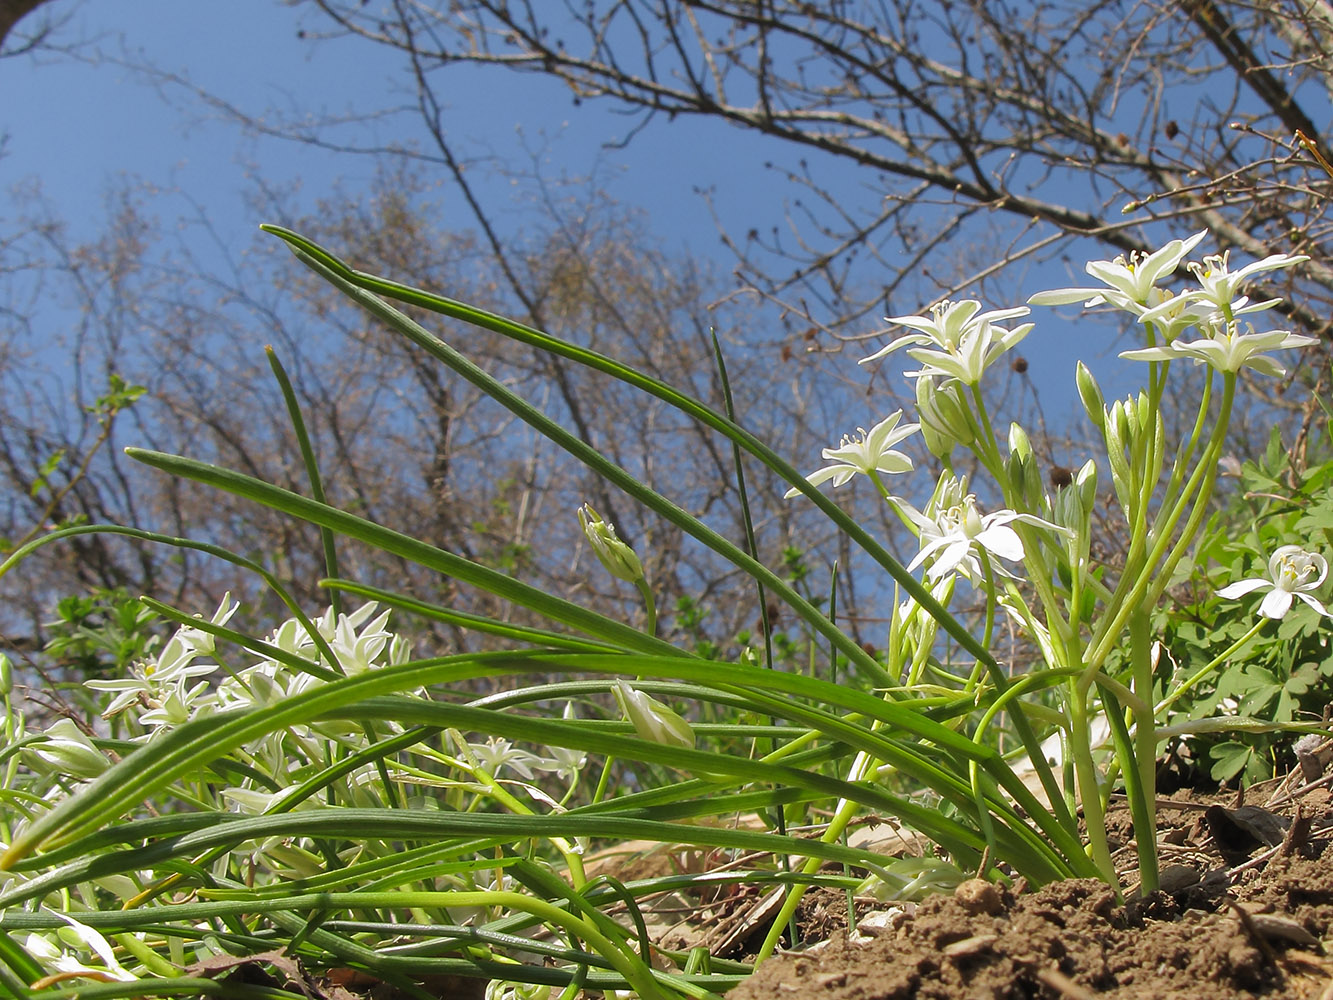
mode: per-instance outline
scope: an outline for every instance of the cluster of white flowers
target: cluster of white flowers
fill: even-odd
[[[131,739],[145,743],[206,713],[264,707],[324,684],[329,674],[348,676],[407,662],[411,657],[411,642],[388,629],[390,614],[372,601],[351,612],[335,615],[331,608],[311,622],[314,634],[296,618],[285,621],[264,638],[267,645],[323,669],[304,671],[268,657],[236,670],[218,658],[213,635],[196,626],[181,627],[153,660],[135,665],[126,678],[85,681],[86,687],[113,695],[102,716],[109,719],[129,712]],[[367,736],[355,725],[321,722],[270,732],[245,744],[240,752],[280,786],[278,791],[254,786],[249,780],[236,787],[219,789],[218,796],[239,812],[258,816],[282,806],[312,762],[326,759],[320,745],[332,739],[350,750],[364,744]],[[537,772],[551,773],[572,786],[586,762],[585,752],[548,746],[542,754],[522,749],[497,736],[476,742],[463,741],[457,758],[443,758],[466,770],[482,767],[493,778],[508,770],[527,782]],[[28,759],[38,769],[76,783],[98,777],[112,762],[83,729],[70,719],[61,719],[47,728],[29,750]],[[370,804],[363,789],[381,777],[371,764],[348,774],[344,791],[360,804]],[[224,626],[238,610],[228,593],[208,622]],[[634,704],[658,703],[633,691]],[[319,800],[305,799],[295,808],[314,808]],[[565,707],[565,719],[574,719],[572,702]],[[642,704],[637,715],[654,716]],[[401,731],[398,725],[379,723],[392,731]]]
[[[1021,341],[1034,326],[1029,322],[1011,330],[995,326],[995,322],[1028,315],[1029,309],[1022,307],[980,312],[980,303],[975,300],[964,300],[959,302],[944,302],[933,307],[930,316],[917,315],[889,318],[889,322],[919,331],[897,338],[884,348],[862,360],[863,364],[879,359],[904,346],[909,346],[908,355],[924,365],[918,372],[907,373],[909,377],[947,376],[968,385],[977,385],[986,370],[1000,356]],[[911,347],[925,344],[931,347]]]
[[[1257,274],[1291,267],[1309,259],[1306,255],[1274,254],[1231,271],[1228,253],[1206,256],[1202,264],[1193,262],[1188,265],[1199,286],[1173,295],[1156,287],[1157,281],[1174,273],[1182,260],[1207,235],[1205,230],[1183,241],[1175,239],[1153,254],[1088,263],[1087,272],[1105,284],[1106,288],[1068,288],[1039,293],[1028,300],[1035,305],[1060,305],[1083,301],[1085,307],[1107,304],[1135,315],[1142,323],[1161,328],[1166,344],[1123,352],[1121,358],[1158,362],[1187,358],[1230,374],[1247,367],[1267,375],[1282,377],[1286,369],[1262,352],[1311,346],[1316,339],[1279,330],[1241,333],[1237,317],[1269,310],[1282,300],[1275,298],[1253,303],[1241,291]],[[1206,336],[1188,342],[1177,335],[1192,327]]]
[[[91,689],[115,693],[114,697],[103,712],[103,718],[111,718],[137,704],[141,710],[137,718],[148,736],[162,728],[179,725],[189,720],[196,712],[212,703],[211,697],[205,695],[210,686],[205,680],[191,683],[191,679],[212,673],[219,668],[215,661],[195,662],[201,657],[211,657],[215,651],[214,637],[209,633],[194,627],[181,627],[154,660],[132,666],[129,677],[87,680],[84,685]],[[210,620],[211,625],[225,625],[236,612],[238,605],[227,592]]]
[[[1021,523],[1073,537],[1071,504],[1047,499],[1046,506],[1061,524],[1006,509],[982,514],[964,479],[943,478],[924,513],[886,491],[879,477],[913,470],[912,458],[894,447],[920,430],[933,454],[946,458],[955,445],[971,445],[976,427],[962,391],[977,386],[986,371],[1034,328],[1031,322],[1007,329],[997,324],[1028,315],[1026,306],[984,311],[977,300],[938,303],[927,314],[889,318],[889,322],[911,329],[860,362],[874,362],[902,348],[923,367],[906,375],[916,380],[920,423],[900,424],[902,410],[821,453],[831,463],[806,477],[813,486],[829,480],[837,488],[859,475],[869,475],[918,532],[919,549],[908,570],[926,567],[926,579],[933,583],[957,574],[976,583],[979,578],[981,553],[1013,562],[1024,558],[1021,538],[1011,525]],[[1241,332],[1238,318],[1271,310],[1281,299],[1252,302],[1244,292],[1250,282],[1263,273],[1287,269],[1309,259],[1303,255],[1276,254],[1231,270],[1228,252],[1186,264],[1197,285],[1176,294],[1159,287],[1206,236],[1206,230],[1184,239],[1172,240],[1156,252],[1087,263],[1086,270],[1101,286],[1056,289],[1031,296],[1029,304],[1050,306],[1081,303],[1086,307],[1106,305],[1132,314],[1164,342],[1120,354],[1123,358],[1164,363],[1185,358],[1231,375],[1246,367],[1264,375],[1283,376],[1286,370],[1265,352],[1315,345],[1316,339],[1282,330]],[[1269,580],[1244,580],[1220,591],[1222,597],[1236,597],[1262,587],[1271,588],[1259,611],[1268,618],[1281,618],[1297,598],[1324,614],[1326,610],[1309,593],[1322,583],[1327,572],[1323,556],[1286,545],[1272,556]],[[1183,339],[1191,328],[1203,335],[1195,340]],[[1009,575],[1001,563],[993,571]]]
[[[325,682],[315,673],[301,672],[275,660],[265,659],[238,671],[229,671],[229,676],[218,683],[200,679],[224,669],[216,660],[215,636],[199,627],[187,626],[178,630],[153,661],[134,665],[126,678],[94,679],[84,682],[89,689],[115,693],[102,716],[109,719],[137,705],[136,719],[143,732],[137,739],[144,740],[198,717],[201,712],[267,704]],[[268,636],[266,642],[283,651],[349,677],[379,666],[401,663],[410,658],[410,643],[387,630],[390,611],[374,617],[378,605],[371,601],[355,611],[335,616],[331,608],[311,623],[337,659],[330,664],[299,619],[289,619]],[[225,626],[239,607],[227,593],[208,622]]]

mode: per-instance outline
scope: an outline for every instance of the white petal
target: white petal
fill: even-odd
[[[972,545],[967,539],[959,538],[950,538],[943,551],[931,568],[929,574],[932,579],[936,579],[954,570],[967,556]]]
[[[993,554],[1012,561],[1023,559],[1024,552],[1020,538],[1011,528],[1003,525],[992,525],[976,535],[974,540]]]
[[[1170,361],[1183,357],[1179,351],[1171,347],[1154,347],[1120,352],[1119,357],[1123,359],[1145,361]]]
[[[926,543],[906,568],[910,572],[914,571],[932,554],[944,546],[951,544],[956,540],[951,536],[945,535],[933,539]]]
[[[1292,602],[1292,593],[1276,587],[1273,591],[1266,595],[1260,606],[1260,615],[1272,619],[1282,619],[1290,609]]]
[[[859,364],[865,364],[882,358],[902,347],[917,344],[929,344],[934,342],[932,338],[924,334],[907,334],[900,336],[884,347],[869,356],[860,359]]]
[[[1065,288],[1039,292],[1027,299],[1030,305],[1054,306],[1081,303],[1087,304],[1090,300],[1101,295],[1097,289],[1081,288]]]
[[[1293,595],[1313,608],[1322,616],[1330,617],[1330,614],[1324,606],[1317,600],[1305,593],[1297,592]]]
[[[1217,591],[1217,596],[1229,599],[1234,599],[1262,588],[1273,587],[1271,581],[1254,578],[1250,578],[1235,582]]]
[[[1286,370],[1272,357],[1265,355],[1256,355],[1245,358],[1237,367],[1237,371],[1241,367],[1248,367],[1260,373],[1274,377],[1281,378],[1285,376]]]

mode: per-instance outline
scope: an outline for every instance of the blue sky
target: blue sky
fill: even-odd
[[[6,187],[35,177],[79,230],[98,226],[102,193],[122,177],[143,179],[183,193],[206,208],[222,234],[246,241],[256,223],[243,202],[248,166],[277,182],[299,180],[308,199],[327,195],[339,179],[354,186],[374,173],[370,158],[311,149],[289,141],[243,136],[236,126],[174,87],[166,98],[140,75],[109,60],[141,61],[180,75],[250,114],[305,112],[317,115],[368,113],[414,101],[398,61],[388,52],[355,40],[315,43],[298,37],[299,28],[315,29],[319,22],[273,0],[238,0],[224,4],[182,3],[178,0],[137,0],[129,5],[56,0],[50,10],[73,15],[61,38],[91,40],[108,59],[81,62],[57,56],[0,60],[0,93],[26,95],[23,101],[7,102],[0,128],[8,137],[0,173]],[[545,150],[549,170],[580,176],[596,169],[615,196],[644,208],[667,243],[709,253],[718,244],[706,206],[693,187],[713,184],[735,219],[781,212],[756,180],[763,175],[761,143],[717,123],[693,123],[691,143],[680,143],[678,130],[650,127],[625,150],[605,148],[628,127],[628,121],[597,104],[575,108],[565,88],[534,76],[464,68],[452,77],[464,84],[446,111],[446,126],[463,144],[523,163],[529,150]],[[385,143],[421,131],[413,110],[361,132]],[[478,172],[483,192],[502,212],[513,191],[507,183]],[[723,152],[712,164],[699,162],[699,149]]]
[[[213,234],[183,232],[182,239],[198,239],[197,257],[208,262],[214,236],[234,255],[250,244],[259,221],[245,201],[251,169],[278,185],[299,180],[306,205],[331,193],[338,182],[353,190],[374,174],[372,158],[324,151],[281,139],[251,136],[177,87],[160,91],[116,58],[175,73],[249,113],[308,111],[313,115],[369,113],[400,104],[410,110],[358,132],[382,143],[422,134],[409,82],[393,54],[357,40],[314,43],[297,35],[320,28],[320,20],[272,0],[234,0],[225,4],[146,0],[117,4],[56,0],[48,9],[71,17],[60,38],[93,40],[83,51],[109,58],[23,57],[0,60],[0,93],[25,95],[6,104],[0,127],[7,136],[0,177],[6,191],[36,179],[79,238],[93,237],[105,220],[104,195],[126,179],[152,182],[167,193],[151,207],[168,231],[175,213],[188,219],[197,205],[212,225]],[[698,186],[711,187],[732,231],[782,226],[787,191],[765,161],[781,163],[801,155],[722,123],[693,120],[653,123],[625,149],[607,148],[631,122],[597,101],[576,108],[564,87],[540,77],[460,66],[450,71],[446,128],[466,146],[521,164],[537,148],[552,176],[597,173],[615,197],[646,212],[654,235],[674,250],[713,258],[724,272],[731,264]],[[1038,328],[1022,348],[1051,419],[1071,408],[1073,360],[1086,357],[1113,391],[1120,375],[1142,375],[1115,358],[1109,328],[1099,324],[1073,334],[1050,310],[1037,310]],[[489,207],[501,218],[521,218],[520,193],[503,178],[481,169],[473,177]],[[1071,280],[1061,269],[1043,275],[1019,268],[1010,287],[1028,292]],[[446,219],[473,225],[456,192],[446,186],[440,195]],[[854,364],[848,355],[848,379],[869,377]],[[923,303],[894,303],[900,313],[917,312]],[[856,413],[832,437],[869,418]]]

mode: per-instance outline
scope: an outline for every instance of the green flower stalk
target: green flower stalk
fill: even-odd
[[[1305,347],[1314,340],[1283,331],[1241,333],[1237,318],[1271,309],[1279,300],[1250,302],[1243,289],[1256,275],[1293,266],[1306,258],[1280,254],[1231,270],[1225,253],[1188,266],[1198,285],[1181,293],[1160,289],[1207,234],[1202,232],[1150,252],[1088,263],[1087,272],[1103,286],[1059,289],[1032,296],[1030,304],[1108,306],[1130,313],[1144,329],[1146,346],[1120,356],[1150,363],[1147,389],[1108,405],[1091,371],[1080,361],[1074,375],[1081,403],[1106,444],[1110,478],[1131,539],[1117,580],[1091,559],[1090,537],[1098,489],[1097,463],[1088,460],[1070,481],[1049,491],[1034,447],[1021,427],[1011,426],[1006,451],[987,415],[980,383],[994,363],[1034,328],[1029,322],[1008,330],[996,324],[1028,314],[1024,307],[986,311],[974,300],[940,303],[925,314],[890,319],[909,330],[863,361],[874,361],[902,348],[923,367],[915,372],[917,410],[926,447],[948,466],[957,447],[968,448],[993,480],[1003,509],[984,515],[965,481],[945,476],[923,514],[881,490],[887,502],[906,515],[920,548],[907,570],[922,569],[932,587],[961,577],[985,598],[985,635],[988,642],[995,612],[1001,608],[1031,639],[1045,664],[1020,680],[1052,678],[1030,689],[1061,693],[1001,699],[1018,726],[1025,711],[1047,720],[1070,750],[1066,762],[1075,784],[1066,793],[1077,800],[1087,821],[1088,850],[1106,880],[1117,880],[1102,824],[1105,775],[1120,773],[1134,813],[1142,886],[1149,892],[1156,884],[1153,808],[1157,716],[1171,698],[1155,706],[1149,615],[1199,529],[1216,480],[1216,460],[1227,429],[1240,369],[1281,377],[1285,368],[1265,352]],[[1180,445],[1163,489],[1168,450],[1160,403],[1172,361],[1207,365],[1223,377],[1220,401],[1207,382],[1192,431]],[[1294,550],[1275,555],[1269,580],[1242,581],[1222,592],[1229,597],[1267,588],[1261,614],[1276,618],[1297,600],[1318,605],[1309,594],[1325,578],[1322,557]],[[889,644],[894,666],[902,670],[910,641],[904,618],[895,614]],[[845,463],[815,473],[840,485],[870,463],[825,452]],[[1113,735],[1115,759],[1108,767],[1094,757],[1094,731]],[[1030,604],[1008,565],[1021,562],[1036,600]],[[1129,648],[1127,664],[1109,675],[1104,670],[1113,650]],[[969,693],[981,678],[980,664],[955,679]],[[977,818],[983,832],[989,823],[983,808]],[[948,684],[949,671],[935,673]]]

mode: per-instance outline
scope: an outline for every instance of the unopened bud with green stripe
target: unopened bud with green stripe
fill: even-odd
[[[587,502],[578,509],[578,515],[585,534],[596,556],[607,571],[617,578],[628,582],[637,583],[645,578],[641,562],[630,546],[618,538],[614,525],[604,520]]]

